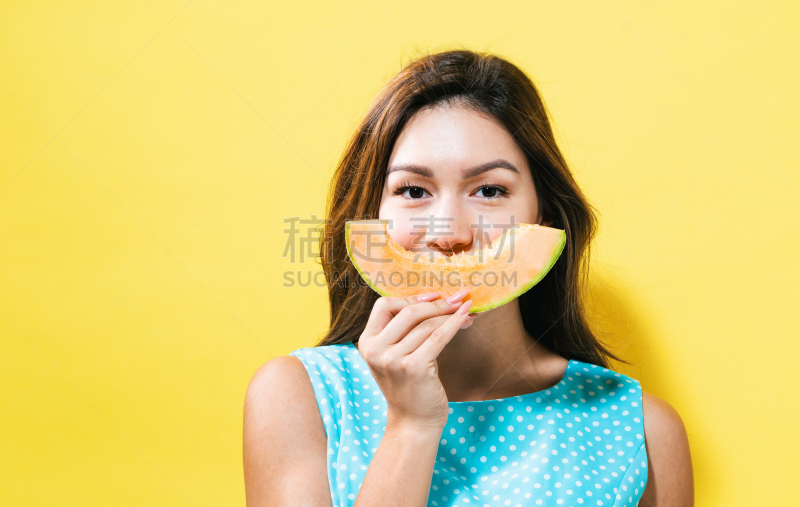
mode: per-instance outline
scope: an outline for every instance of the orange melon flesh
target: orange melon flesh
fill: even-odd
[[[389,220],[347,221],[345,236],[349,257],[361,276],[370,287],[383,296],[404,297],[439,291],[443,299],[463,289],[470,291],[463,301],[473,301],[469,313],[478,313],[498,307],[518,297],[539,282],[553,266],[563,250],[567,239],[564,230],[532,224],[516,224],[491,244],[470,253],[448,256],[436,253],[432,259],[430,252],[406,250],[392,239],[387,228]]]

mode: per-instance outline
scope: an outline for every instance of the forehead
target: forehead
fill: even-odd
[[[424,165],[435,170],[446,169],[460,170],[493,160],[506,159],[520,168],[527,167],[524,154],[508,131],[496,120],[487,115],[461,105],[452,106],[444,105],[424,109],[415,114],[402,130],[395,144],[388,166],[409,164]]]

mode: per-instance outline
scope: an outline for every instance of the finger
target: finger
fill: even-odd
[[[438,297],[439,293],[435,292],[406,297],[382,297],[377,299],[371,312],[363,333],[364,336],[374,336],[381,332],[392,319],[404,308],[410,305],[422,302],[426,302]]]
[[[450,341],[459,329],[462,324],[468,320],[468,310],[472,303],[471,300],[462,304],[456,313],[449,317],[444,324],[431,333],[431,334],[415,351],[410,354],[416,356],[422,361],[431,361],[437,358],[443,349]]]
[[[440,299],[427,303],[422,303],[405,307],[388,323],[380,334],[380,340],[388,345],[395,344],[400,341],[418,325],[422,322],[431,318],[454,313],[461,306],[461,302],[468,291],[462,291],[445,300]]]
[[[460,326],[460,329],[465,329],[471,326],[472,325],[474,321],[474,317],[473,317],[470,315],[467,321]]]
[[[452,316],[448,314],[431,318],[420,323],[410,332],[397,343],[392,346],[393,354],[400,356],[409,354],[416,350],[434,331],[446,323]],[[467,315],[467,319],[461,327],[463,328],[465,324],[471,324],[472,318]]]

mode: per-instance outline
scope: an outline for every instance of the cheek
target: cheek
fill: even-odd
[[[411,215],[407,210],[394,206],[387,202],[383,202],[380,207],[378,219],[391,219],[391,224],[388,230],[389,234],[394,241],[404,248],[408,250],[415,244],[416,231],[413,227],[413,223],[410,219]]]
[[[493,242],[512,226],[516,224],[523,223],[531,224],[536,223],[536,213],[529,210],[527,206],[518,207],[481,213],[484,225],[480,230],[481,240],[475,240],[481,242],[488,236],[489,240]],[[473,222],[476,226],[473,230],[473,235],[478,236],[479,230],[477,226],[480,217],[476,216]]]
[[[417,239],[424,230],[413,226],[418,223],[410,220],[410,217],[402,214],[394,214],[390,217],[379,217],[382,218],[392,218],[392,223],[389,232],[391,238],[401,246],[407,250],[411,250],[412,247],[418,247],[425,244],[422,240]]]

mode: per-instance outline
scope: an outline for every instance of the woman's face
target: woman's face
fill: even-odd
[[[439,106],[421,110],[407,124],[398,137],[391,155],[378,218],[392,220],[390,236],[407,250],[418,252],[434,252],[450,255],[483,247],[488,239],[493,242],[513,223],[541,223],[538,214],[538,201],[531,173],[524,154],[506,129],[494,119],[462,106]]]

